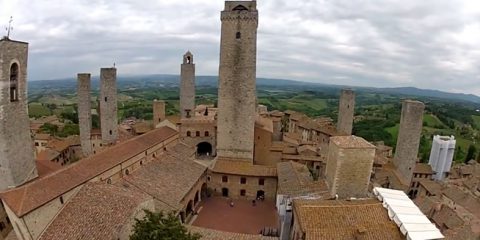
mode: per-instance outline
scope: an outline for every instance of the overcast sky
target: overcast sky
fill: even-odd
[[[258,0],[259,18],[257,76],[359,86],[379,86],[384,87],[411,86],[457,92],[480,94],[480,0],[296,0]],[[14,30],[10,38],[30,42],[29,67],[29,80],[75,77],[77,72],[89,72],[98,76],[100,67],[109,67],[116,63],[119,74],[178,74],[183,53],[189,50],[193,52],[197,75],[216,75],[218,71],[220,28],[220,15],[224,2],[220,0],[199,1],[195,0],[117,0],[113,1],[95,0],[0,0],[0,24],[5,27],[11,14],[14,19]]]

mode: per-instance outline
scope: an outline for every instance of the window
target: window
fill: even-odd
[[[209,175],[207,178],[207,181],[211,181],[211,177]]]
[[[129,175],[129,170],[127,168],[125,171],[126,176],[127,175]]]
[[[104,101],[107,102],[107,97],[106,98],[105,96]]]
[[[109,134],[112,135],[112,130],[111,131],[110,129]]]
[[[10,217],[6,217],[6,220],[9,225],[11,222],[9,218]]]
[[[19,68],[17,63],[13,63],[10,69],[10,101],[13,102],[18,101],[18,76]]]
[[[242,33],[238,32],[236,34],[236,39],[240,39],[241,38],[241,34]]]
[[[37,142],[35,142],[35,146],[39,146],[39,143]]]
[[[60,198],[60,203],[63,204],[64,204],[64,201],[63,196],[60,196],[59,200]]]
[[[111,179],[107,179],[107,184],[111,184],[112,183]]]
[[[208,137],[209,136],[209,132],[207,131],[205,131],[204,135],[205,133],[205,137]]]
[[[241,185],[242,184],[246,184],[246,178],[245,177],[241,177],[240,180]]]
[[[264,185],[264,183],[265,179],[261,178],[259,180],[259,185]]]
[[[222,182],[228,182],[228,177],[226,176],[222,176]]]
[[[140,165],[143,165],[143,161],[140,161]]]
[[[189,131],[187,131],[187,136],[190,137],[191,136],[191,132]]]
[[[0,231],[3,231],[6,227],[5,223],[3,222],[4,221],[0,222]]]
[[[196,131],[196,136],[199,137],[200,135],[200,131]]]
[[[246,190],[245,189],[241,189],[240,191],[240,195],[243,196],[247,195],[246,194]]]

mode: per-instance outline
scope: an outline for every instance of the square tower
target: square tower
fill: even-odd
[[[339,103],[339,108],[337,124],[337,131],[342,134],[351,135],[352,133],[353,123],[354,117],[355,97],[355,93],[353,90],[349,89],[342,89],[341,92]]]
[[[156,128],[158,124],[164,120],[165,120],[165,102],[160,100],[156,100],[156,98],[153,102],[153,120],[154,128]]]
[[[330,142],[326,170],[326,179],[332,195],[338,195],[338,199],[346,199],[352,197],[360,198],[363,197],[367,197],[369,183],[375,155],[375,146],[371,144],[364,139],[360,137],[349,135],[351,136],[341,136],[331,137]]]
[[[102,141],[106,144],[114,144],[118,139],[118,127],[117,104],[117,98],[116,75],[116,68],[101,68],[100,79],[100,101],[100,118]]]
[[[78,101],[78,111],[79,125],[81,145],[82,151],[84,156],[87,157],[92,154],[93,151],[91,141],[91,128],[92,124],[91,113],[91,97],[90,93],[91,87],[91,73],[80,73],[77,75],[78,85],[77,89]]]
[[[253,163],[254,135],[254,127],[256,111],[256,52],[257,38],[258,12],[256,8],[256,1],[225,1],[225,10],[221,12],[221,37],[218,94],[218,117],[217,121],[218,129],[218,136],[217,155],[222,158],[229,159],[242,160]]]
[[[180,105],[181,117],[182,119],[186,118],[189,112],[193,112],[195,109],[195,65],[193,62],[193,54],[189,51],[183,56],[183,62],[181,65],[181,76],[180,99]]]
[[[36,177],[37,175],[36,165],[34,157],[34,148],[29,129],[27,89],[27,71],[28,49],[28,43],[10,40],[6,37],[0,40],[0,190],[4,190],[13,187],[18,186]]]
[[[404,181],[409,182],[411,181],[418,156],[418,152],[423,124],[423,117],[425,105],[422,102],[410,100],[405,100],[402,104],[402,109],[397,141],[393,162],[397,170],[401,175]]]

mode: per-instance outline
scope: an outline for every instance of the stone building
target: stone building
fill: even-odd
[[[78,94],[77,92],[78,100],[78,114],[79,122],[80,138],[82,149],[83,155],[87,157],[93,153],[91,138],[92,119],[91,114],[91,98],[90,91],[91,87],[90,73],[80,73],[77,75],[78,83]]]
[[[439,180],[444,180],[448,176],[453,160],[455,148],[456,141],[454,136],[442,136],[436,135],[433,137],[433,141],[429,161],[429,165],[431,165],[432,169],[435,173],[434,175],[434,179]]]
[[[165,108],[165,102],[160,100],[156,100],[156,98],[153,102],[153,127],[156,128],[160,122],[164,121],[166,119]]]
[[[27,111],[27,73],[28,43],[11,40],[6,37],[0,40],[0,190],[4,190],[18,186],[36,177],[37,173],[34,157],[34,148],[29,129],[29,120]]]
[[[182,119],[191,116],[190,114],[194,111],[195,107],[195,65],[193,62],[193,55],[188,50],[183,57],[183,62],[181,65],[181,72],[180,76],[181,80],[180,87],[180,114]]]
[[[408,182],[412,177],[414,168],[418,158],[418,152],[423,123],[423,115],[425,106],[422,102],[409,100],[404,100],[402,106],[402,110],[397,142],[393,163],[397,169],[401,177]]]
[[[216,149],[217,143],[217,134],[216,127],[217,122],[215,118],[218,109],[204,105],[199,105],[193,111],[189,113],[191,117],[181,119],[180,122],[179,135],[180,133],[180,141],[192,146],[196,146],[196,153],[198,158],[207,159],[212,159],[217,153]]]
[[[258,12],[256,8],[256,1],[225,1],[225,8],[221,14],[221,20],[222,24],[221,31],[220,56],[218,96],[218,130],[217,134],[218,138],[217,153],[219,157],[228,158],[253,163],[254,135],[254,129],[256,109],[256,57]]]
[[[337,131],[344,134],[349,135],[353,134],[352,133],[354,115],[355,99],[355,94],[353,90],[349,89],[342,89],[341,92],[339,104],[338,118],[337,125]]]
[[[104,144],[115,144],[118,139],[117,100],[116,73],[116,68],[101,68],[100,77],[100,100],[99,98],[100,106],[100,121],[102,137]]]
[[[358,198],[366,197],[368,192],[368,187],[373,166],[375,154],[375,146],[360,137],[352,136],[337,136],[331,138],[330,141],[329,151],[326,168],[326,179],[332,195],[336,195],[339,199]]]

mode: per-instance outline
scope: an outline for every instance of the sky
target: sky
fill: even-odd
[[[257,41],[257,77],[277,78],[353,86],[394,87],[410,86],[454,92],[472,93],[480,96],[480,0],[323,0],[258,0],[259,22]],[[194,55],[197,75],[218,75],[220,28],[220,13],[225,3],[221,0],[200,1],[196,0],[117,0],[113,1],[97,0],[0,0],[0,24],[2,31],[8,24],[9,17],[14,16],[12,39],[29,42],[29,80],[52,79],[74,77],[80,72],[89,72],[98,76],[101,67],[117,66],[119,75],[162,74],[179,74],[183,54],[189,49]]]

